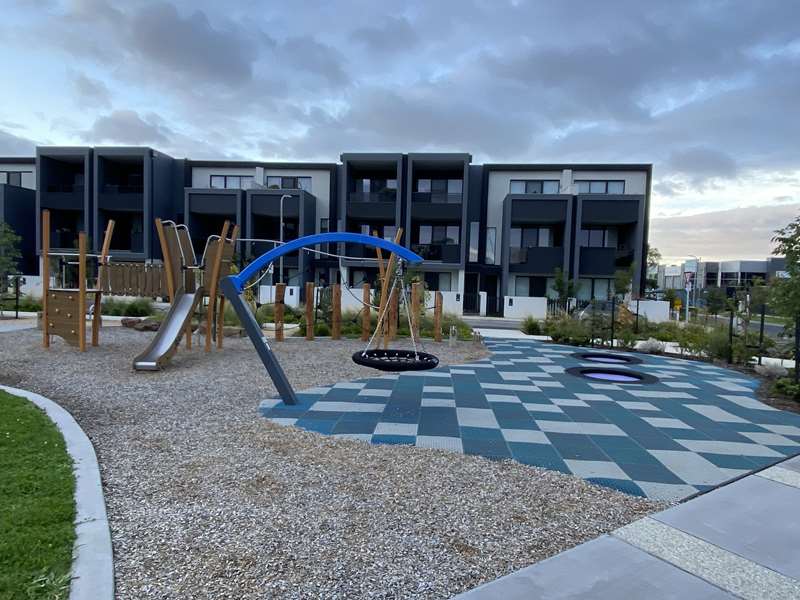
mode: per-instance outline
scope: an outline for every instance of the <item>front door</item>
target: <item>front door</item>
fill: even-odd
[[[479,290],[478,281],[479,276],[478,273],[466,273],[465,280],[463,310],[465,314],[478,314],[480,305],[478,290]]]
[[[482,291],[486,292],[487,297],[486,304],[486,312],[487,316],[500,316],[501,303],[498,294],[498,277],[494,274],[485,274],[483,280]]]

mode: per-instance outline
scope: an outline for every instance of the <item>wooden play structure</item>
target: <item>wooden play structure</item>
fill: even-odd
[[[139,370],[159,370],[175,353],[184,335],[187,349],[192,349],[192,318],[201,306],[206,305],[205,350],[210,352],[214,338],[218,349],[223,347],[223,333],[225,300],[219,291],[219,279],[230,274],[234,251],[239,231],[238,225],[231,226],[228,220],[224,222],[220,235],[208,238],[201,260],[197,260],[188,230],[185,225],[156,219],[155,223],[163,256],[162,279],[167,297],[171,305],[168,313],[148,348],[134,360],[134,369]],[[149,281],[146,269],[139,279],[146,286],[156,287],[157,275],[154,271]]]
[[[114,220],[109,221],[105,233],[100,255],[87,254],[87,235],[84,231],[79,233],[77,253],[53,253],[50,249],[50,213],[45,209],[42,213],[42,317],[43,347],[49,348],[53,334],[62,338],[69,344],[78,347],[81,352],[86,351],[86,319],[88,302],[91,298],[93,309],[91,331],[91,346],[99,345],[99,332],[101,325],[102,297],[102,287],[100,282],[104,279],[109,260],[109,250],[114,228]],[[51,258],[59,258],[63,269],[59,269],[60,285],[50,287],[50,262]],[[92,287],[87,289],[87,262],[89,258],[97,258],[97,277]],[[66,284],[68,267],[77,266],[77,287],[68,287]]]

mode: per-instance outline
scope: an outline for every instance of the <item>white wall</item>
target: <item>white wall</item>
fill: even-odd
[[[232,175],[256,176],[256,167],[192,167],[192,187],[199,188],[210,188],[210,175]]]
[[[12,164],[0,163],[0,183],[7,183],[5,172],[22,172],[22,187],[35,190],[36,188],[36,169],[35,164]]]
[[[285,291],[284,300],[284,304],[293,308],[299,307],[300,303],[300,286],[287,286]],[[275,302],[275,286],[261,285],[263,286],[259,286],[259,304],[267,304]]]
[[[350,288],[350,293],[342,284],[341,302],[342,312],[349,311],[354,311],[356,312],[362,310],[364,307],[362,303],[362,290],[360,287]],[[374,299],[375,289],[370,289],[370,299]]]
[[[316,209],[316,217],[315,232],[319,234],[319,223],[321,218],[329,218],[330,196],[330,171],[326,169],[280,169],[270,168],[264,170],[265,181],[267,176],[284,176],[311,177],[311,193],[317,198]]]
[[[654,323],[661,323],[669,320],[669,302],[665,301],[645,300],[639,300],[638,302],[634,300],[628,304],[629,309],[636,315],[638,303],[638,311],[639,315]]]
[[[503,314],[505,318],[516,319],[522,319],[528,316],[531,316],[537,319],[545,319],[547,315],[547,298],[543,297],[526,297],[504,296],[504,309]]]
[[[459,316],[463,315],[463,294],[459,292],[441,292],[443,299],[443,312],[455,314]],[[433,305],[433,294],[431,294],[430,305]],[[429,314],[433,314],[433,310],[431,309]]]

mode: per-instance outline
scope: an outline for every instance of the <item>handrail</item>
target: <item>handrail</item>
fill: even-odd
[[[423,261],[422,257],[408,249],[393,242],[378,237],[346,232],[329,232],[305,236],[288,242],[263,254],[251,262],[239,274],[228,277],[232,282],[238,293],[242,293],[245,283],[267,264],[284,255],[304,247],[320,244],[339,242],[360,244],[380,248],[396,255],[412,264],[417,264]]]

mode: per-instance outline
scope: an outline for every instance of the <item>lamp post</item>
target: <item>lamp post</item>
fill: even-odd
[[[689,324],[689,314],[690,294],[693,287],[695,291],[695,302],[696,304],[697,275],[698,277],[700,258],[693,255],[686,255],[689,257],[695,259],[696,263],[695,264],[694,277],[690,278],[686,277],[686,273],[684,273],[685,281],[686,300],[685,319],[686,323]]]
[[[282,246],[283,245],[284,239],[284,200],[287,198],[291,198],[291,194],[283,194],[280,199],[279,220],[279,240]],[[284,283],[283,278],[283,255],[280,256],[279,263],[279,283]]]

